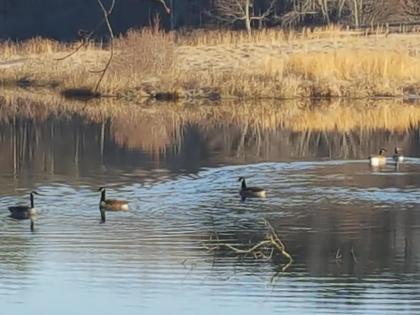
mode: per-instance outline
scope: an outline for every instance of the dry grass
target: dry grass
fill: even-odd
[[[267,75],[267,80],[277,81],[280,92],[283,96],[290,97],[296,96],[329,97],[403,96],[404,88],[417,84],[420,80],[420,58],[411,56],[405,52],[361,50],[350,51],[341,49],[329,52],[298,53],[282,58],[268,57],[259,67]]]
[[[243,32],[225,31],[209,31],[184,34],[165,33],[155,29],[145,29],[131,32],[115,41],[115,58],[101,86],[101,93],[113,94],[132,99],[147,96],[167,95],[160,92],[172,94],[182,98],[222,98],[266,98],[403,96],[405,94],[417,94],[420,80],[420,34],[384,34],[379,30],[373,35],[365,35],[341,30],[338,26],[313,30],[285,31],[272,29],[257,31],[250,36]],[[27,42],[14,44],[9,42],[0,44],[0,56],[2,56],[0,82],[4,84],[14,84],[18,82],[58,89],[93,88],[99,75],[97,71],[103,69],[108,56],[108,49],[91,43],[76,54],[64,60],[56,60],[72,51],[79,44],[61,44],[50,40],[34,39]]]
[[[339,26],[332,25],[318,28],[303,28],[299,30],[289,29],[276,29],[268,28],[255,31],[250,35],[246,31],[220,30],[195,30],[188,32],[178,34],[176,38],[178,45],[195,46],[211,46],[253,44],[257,45],[262,44],[274,44],[282,42],[301,40],[328,39],[335,39],[343,36],[356,35],[360,35],[360,32],[352,31],[345,31]]]
[[[110,92],[120,91],[124,92],[129,91],[140,92],[141,94],[150,93],[163,77],[168,76],[174,67],[174,60],[175,47],[173,34],[162,32],[156,29],[147,28],[137,31],[130,31],[123,37],[116,40],[115,47],[117,52],[105,79],[104,88]]]
[[[90,87],[94,85],[98,76],[91,71],[102,69],[108,54],[102,47],[92,43],[89,44],[77,53],[62,61],[59,59],[67,55],[81,43],[65,44],[50,40],[37,38],[25,42],[19,43],[4,42],[0,44],[0,56],[2,61],[0,63],[0,83],[4,85],[10,85],[19,84],[24,81],[26,85],[42,87],[59,88],[61,89],[70,88]]]
[[[206,87],[217,91],[224,96],[243,97],[281,97],[285,98],[302,97],[336,97],[401,96],[409,88],[416,93],[419,77],[420,63],[419,50],[416,45],[420,45],[420,34],[392,34],[388,36],[379,33],[374,35],[357,35],[332,29],[323,36],[322,30],[315,31],[313,35],[292,36],[288,38],[281,31],[277,41],[270,42],[270,37],[277,38],[268,32],[257,33],[255,43],[248,43],[254,39],[245,40],[241,43],[235,41],[230,45],[216,36],[213,43],[221,42],[216,46],[194,45],[178,47],[180,68],[192,70],[179,73],[177,79],[192,82],[194,87]],[[228,32],[226,38],[231,38]]]
[[[69,45],[63,44],[56,41],[41,38],[37,37],[23,42],[19,42],[7,41],[0,43],[0,50],[2,59],[13,58],[17,56],[24,56],[50,53],[59,52],[69,48]]]

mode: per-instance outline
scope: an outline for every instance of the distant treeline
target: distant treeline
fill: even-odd
[[[184,28],[222,27],[241,28],[258,28],[272,26],[292,27],[325,25],[332,23],[356,27],[389,23],[404,23],[417,21],[420,16],[420,0],[165,0],[171,11],[169,15],[158,0],[117,0],[115,10],[112,16],[113,27],[116,33],[121,33],[130,28],[152,25],[158,15],[161,25],[167,29]],[[23,39],[35,36],[41,36],[64,40],[71,40],[77,37],[81,30],[90,30],[101,20],[101,12],[96,1],[76,0],[0,0],[0,38]],[[109,5],[112,0],[103,0],[105,5]],[[107,34],[104,29],[98,34]]]

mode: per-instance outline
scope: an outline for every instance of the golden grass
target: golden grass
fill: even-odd
[[[130,32],[115,41],[115,56],[100,88],[100,92],[137,100],[143,97],[160,95],[164,92],[183,98],[278,98],[403,96],[407,91],[416,95],[420,86],[420,59],[419,54],[420,34],[385,34],[378,30],[374,35],[364,35],[356,32],[344,31],[337,27],[315,29],[303,29],[299,31],[286,31],[275,29],[256,31],[250,36],[245,32],[225,31],[197,31],[190,33],[167,33],[154,29],[144,29]],[[13,43],[7,42],[0,44],[0,56],[4,59],[0,64],[0,81],[3,85],[21,82],[61,90],[79,88],[92,89],[99,77],[98,70],[104,69],[109,53],[109,48],[96,45],[92,43],[67,59],[56,60],[72,51],[79,43],[65,44],[37,38],[23,43]],[[12,65],[18,59],[18,64]]]
[[[56,41],[45,39],[37,37],[23,42],[19,42],[7,41],[0,43],[0,50],[2,58],[12,58],[16,56],[25,55],[42,54],[62,51],[67,46]]]
[[[104,86],[111,94],[114,91],[135,90],[146,89],[141,93],[151,93],[147,89],[155,89],[155,85],[164,77],[169,76],[175,65],[174,60],[175,47],[173,34],[164,32],[154,29],[145,28],[138,31],[131,31],[126,34],[127,35],[116,40],[115,45],[117,52],[105,79]]]
[[[285,96],[340,97],[391,96],[403,96],[403,89],[420,82],[420,58],[410,56],[405,52],[361,50],[350,51],[346,50],[337,50],[332,52],[297,53],[284,58],[267,58],[260,68],[269,75],[268,79],[280,81],[281,94]]]
[[[344,36],[353,36],[362,34],[358,31],[344,31],[339,25],[332,25],[316,28],[303,28],[299,30],[289,29],[279,29],[267,28],[254,31],[250,35],[245,31],[237,31],[225,29],[215,30],[195,30],[188,32],[178,34],[176,40],[178,45],[195,46],[207,46],[230,45],[253,44],[274,44],[280,42],[300,40],[327,39],[325,38],[332,39]]]
[[[16,56],[29,56],[33,55],[46,54],[61,53],[64,51],[70,51],[74,49],[79,46],[80,42],[69,43],[59,42],[54,40],[37,37],[21,42],[9,41],[11,40],[0,42],[0,55],[3,59],[7,59],[12,58]],[[103,47],[98,44],[93,42],[89,42],[80,50],[83,51],[94,49],[100,49]]]

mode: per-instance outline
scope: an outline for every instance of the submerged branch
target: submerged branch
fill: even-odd
[[[229,244],[222,244],[232,250],[236,253],[243,254],[247,254],[257,251],[255,250],[261,247],[261,246],[266,245],[271,243],[271,241],[268,240],[262,241],[261,242],[248,249],[244,250],[236,248],[233,246]]]
[[[235,254],[248,255],[252,255],[256,259],[263,259],[267,261],[272,259],[275,252],[282,255],[283,257],[287,258],[288,262],[282,266],[281,270],[284,271],[293,263],[293,259],[289,253],[286,250],[284,243],[280,239],[277,233],[270,223],[270,222],[264,219],[264,224],[268,229],[266,238],[258,243],[251,246],[250,248],[242,249],[225,242],[220,242],[217,234],[217,239],[215,243],[211,241],[213,241],[213,236],[210,236],[210,240],[211,244],[202,244],[208,251],[212,251],[219,250],[223,247],[232,250]],[[267,250],[270,250],[269,254],[268,254]]]

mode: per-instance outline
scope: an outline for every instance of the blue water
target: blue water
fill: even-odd
[[[208,157],[196,156],[194,167],[175,167],[165,155],[158,163],[144,162],[146,153],[120,147],[115,155],[110,142],[102,155],[84,153],[79,159],[63,157],[49,151],[55,142],[49,142],[43,146],[34,146],[32,158],[26,157],[20,168],[13,166],[7,159],[0,173],[0,207],[3,211],[0,217],[0,308],[2,314],[217,314],[420,314],[420,257],[416,249],[420,236],[420,160],[414,156],[396,169],[391,162],[383,169],[371,170],[365,158],[333,159],[301,157],[283,161],[270,157],[261,162],[252,158],[229,163],[218,158],[228,153],[222,151],[208,152]],[[216,232],[221,241],[244,249],[263,239],[267,230],[262,219],[270,220],[295,262],[284,271],[280,270],[287,262],[279,254],[268,260],[240,256],[228,250],[208,250]],[[28,192],[34,189],[41,194],[35,197],[38,214],[34,232],[29,231],[29,221],[16,221],[8,217],[7,206],[28,202]],[[130,202],[130,212],[108,213],[106,224],[100,224],[98,187],[106,185],[108,198],[123,198]],[[238,176],[246,176],[250,185],[257,185],[267,189],[267,198],[240,200]],[[97,134],[93,133],[84,140],[97,139]],[[51,152],[44,159],[54,163],[42,163],[45,152]],[[1,144],[11,148],[6,137]],[[57,134],[54,141],[63,141]],[[121,163],[125,159],[132,162]]]

